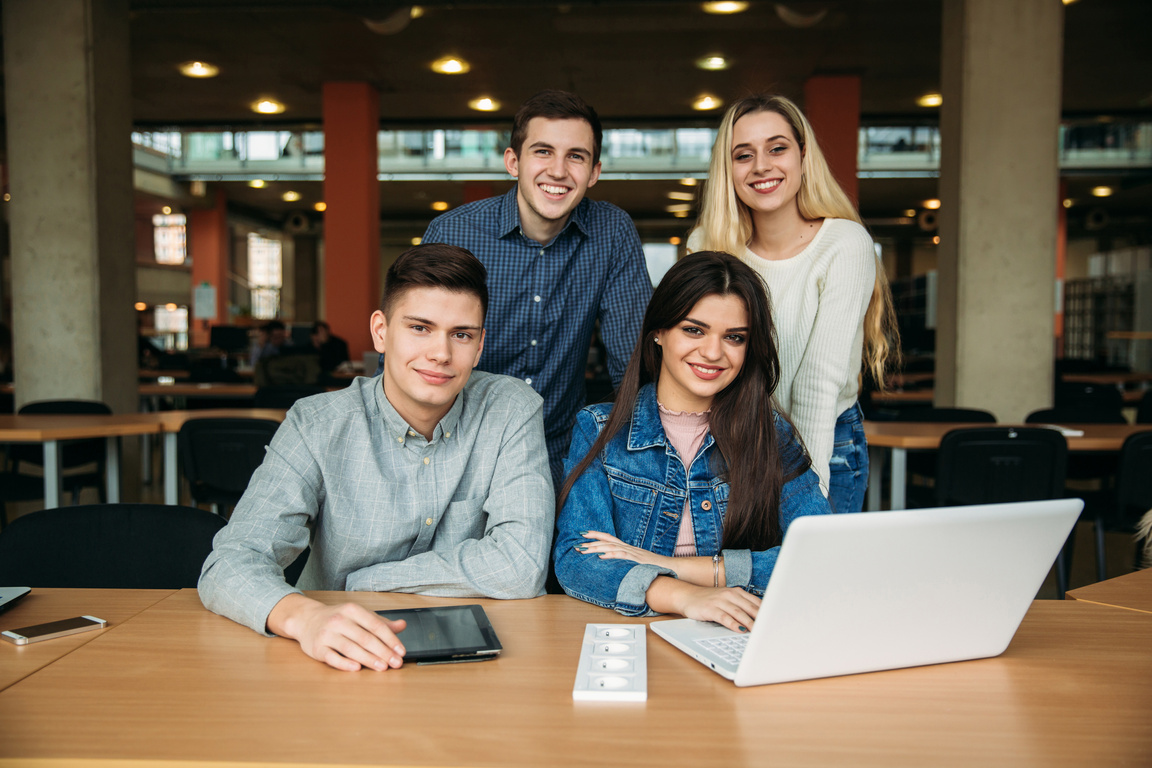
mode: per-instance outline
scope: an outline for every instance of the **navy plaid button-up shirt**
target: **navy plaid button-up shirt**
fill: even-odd
[[[516,187],[504,195],[471,203],[437,217],[428,227],[422,242],[451,244],[470,250],[487,268],[490,299],[486,322],[486,339],[478,369],[517,377],[532,386],[544,399],[544,422],[553,480],[559,481],[576,414],[585,403],[585,369],[596,320],[607,351],[609,371],[614,387],[620,382],[638,336],[652,288],[638,234],[628,214],[610,203],[582,200],[557,238],[545,245],[528,238],[521,231]]]

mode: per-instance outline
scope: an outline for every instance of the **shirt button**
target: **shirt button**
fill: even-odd
[[[426,526],[428,526],[432,525],[433,521],[433,519],[431,518],[427,518],[425,522]]]
[[[536,346],[538,342],[536,342],[538,341],[534,339],[530,341],[530,345],[532,346]]]
[[[534,302],[538,302],[537,303],[541,301],[541,297],[539,295],[535,295],[533,298]]]
[[[410,430],[409,429],[408,435],[413,437],[417,435],[416,434],[414,431]]]
[[[428,465],[430,462],[430,457],[425,457],[423,460],[425,465]]]
[[[398,442],[402,444],[404,442],[404,438],[403,437],[399,437],[397,438]]]
[[[450,432],[445,432],[445,438],[450,438],[451,434]]]
[[[704,500],[701,504],[701,509],[705,511],[709,511],[712,507],[712,503],[708,500]]]
[[[525,383],[531,385],[532,381],[532,379],[530,378],[526,378],[525,381]]]
[[[544,247],[539,250],[539,253],[540,255],[544,255],[545,251]]]

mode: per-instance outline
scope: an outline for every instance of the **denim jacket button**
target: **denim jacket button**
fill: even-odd
[[[709,511],[712,507],[712,503],[708,500],[704,500],[701,504],[701,509],[705,511]]]

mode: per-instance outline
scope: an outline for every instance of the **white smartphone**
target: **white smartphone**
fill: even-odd
[[[19,628],[0,632],[0,637],[7,641],[17,645],[23,645],[107,627],[107,621],[96,617],[86,615],[78,617]]]

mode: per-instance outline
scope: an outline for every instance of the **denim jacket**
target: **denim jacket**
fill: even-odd
[[[619,559],[600,560],[595,554],[581,554],[574,546],[587,540],[580,533],[592,530],[610,533],[628,544],[670,557],[674,551],[686,497],[690,500],[697,554],[709,557],[718,551],[729,494],[729,485],[711,472],[714,436],[707,434],[686,475],[683,462],[665,434],[658,412],[655,385],[649,384],[640,390],[629,428],[620,431],[573,485],[558,519],[558,534],[554,548],[554,565],[559,582],[569,595],[629,616],[653,615],[646,602],[646,591],[658,575],[676,575],[666,568]],[[723,549],[727,586],[738,586],[759,597],[763,594],[777,559],[779,546],[762,551]],[[830,513],[828,502],[819,489],[817,475],[810,469],[790,481],[781,489],[780,518],[782,533],[797,516]],[[607,421],[612,404],[598,404],[584,408],[578,415],[564,471],[567,475],[586,454]],[[786,476],[804,461],[804,450],[786,421],[775,418]]]

